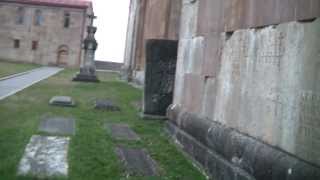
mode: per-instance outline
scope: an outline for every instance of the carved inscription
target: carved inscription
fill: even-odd
[[[152,115],[156,115],[165,116],[167,108],[172,102],[173,96],[173,90],[175,74],[177,58],[178,41],[160,40],[151,39],[147,41],[146,50],[146,65],[145,76],[144,97],[144,101],[143,108],[144,114]]]
[[[298,151],[303,157],[307,159],[312,160],[316,157],[320,157],[320,152],[314,150],[320,149],[320,130],[319,132],[320,126],[320,94],[310,91],[302,91],[299,97],[299,110],[300,108],[299,117],[299,122],[300,124],[298,130],[297,141],[298,147]],[[315,160],[320,164],[320,159]]]
[[[229,42],[231,47],[227,49],[226,50],[229,58],[237,60],[243,59],[244,57],[248,57],[249,38],[248,34],[242,33],[241,34],[237,34],[235,35],[236,37],[232,39],[233,40]]]
[[[164,81],[159,81],[159,93],[152,96],[152,101],[156,102],[165,97],[169,94],[173,92],[174,83],[175,77],[176,64],[176,60],[175,59],[171,59],[169,60],[160,60],[158,63],[158,67],[159,71],[155,73],[157,74],[154,76],[158,78],[162,78],[166,80]],[[154,81],[157,81],[157,79],[155,78]]]
[[[230,64],[231,62],[232,68],[232,76],[233,80],[238,80],[240,79],[241,65],[248,58],[249,54],[249,33],[239,32],[234,35],[234,37],[229,41],[227,41],[227,45],[224,51],[225,51],[225,58],[229,59]]]
[[[257,58],[257,63],[262,64],[276,66],[280,67],[280,61],[285,52],[284,45],[284,36],[282,32],[278,32],[274,30],[271,32],[272,36],[268,33],[264,34],[261,34],[261,38],[258,43]]]
[[[308,92],[302,92],[300,96],[300,105],[299,103],[300,108],[299,119],[300,117],[301,129],[300,127],[301,134],[299,134],[305,138],[302,139],[312,139],[320,142],[320,133],[318,132],[320,128],[320,95],[315,93],[311,91],[306,91]]]

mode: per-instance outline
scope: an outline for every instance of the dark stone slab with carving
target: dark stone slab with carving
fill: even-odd
[[[71,97],[65,96],[56,96],[52,97],[49,103],[51,105],[57,106],[68,107],[73,107],[75,106],[75,102],[74,101]]]
[[[116,150],[117,155],[120,160],[125,167],[127,173],[131,176],[158,176],[157,165],[156,163],[144,149],[135,149],[131,148],[118,147]]]
[[[111,111],[119,111],[121,110],[119,106],[114,103],[113,101],[107,99],[103,99],[101,100],[96,100],[95,102],[95,106],[94,108],[98,110]]]
[[[114,139],[121,140],[140,140],[139,136],[131,129],[130,128],[127,124],[107,124],[107,127],[111,134]]]
[[[172,103],[173,97],[174,82],[175,76],[177,57],[178,41],[168,40],[156,40],[152,39],[147,41],[146,50],[146,58],[145,81],[144,92],[143,113],[146,115],[161,116],[165,116],[167,107]]]
[[[51,134],[56,135],[75,135],[75,120],[71,118],[57,117],[45,117],[47,118],[43,118],[43,119],[40,123],[38,130],[39,132]]]

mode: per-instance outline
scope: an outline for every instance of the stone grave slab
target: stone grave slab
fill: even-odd
[[[121,147],[117,147],[116,149],[116,153],[118,157],[124,166],[128,175],[133,176],[158,176],[158,170],[157,172],[158,167],[156,163],[144,149],[125,148]]]
[[[40,132],[57,135],[75,135],[75,121],[73,118],[55,117],[46,117],[48,118],[44,118],[40,123],[38,130]]]
[[[70,138],[66,137],[51,137],[35,135],[31,137],[30,141],[25,150],[23,157],[19,163],[18,172],[19,177],[20,176],[28,175],[38,178],[61,177],[68,177],[68,166],[67,157],[68,149]]]
[[[134,141],[136,140],[140,140],[140,137],[126,124],[108,124],[106,125],[110,132],[113,138],[119,140],[130,140]]]
[[[52,97],[49,103],[51,105],[57,106],[68,107],[73,107],[75,106],[75,102],[74,101],[71,97],[67,96],[56,96]]]
[[[94,108],[98,110],[111,111],[120,111],[120,107],[113,102],[113,101],[106,99],[100,99],[95,101],[95,106]]]

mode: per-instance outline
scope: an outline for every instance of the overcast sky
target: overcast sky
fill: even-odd
[[[95,14],[98,18],[95,21],[95,25],[98,29],[96,34],[96,38],[99,44],[98,49],[96,53],[96,60],[112,61],[119,62],[123,61],[126,35],[128,16],[129,10],[129,0],[92,0]]]

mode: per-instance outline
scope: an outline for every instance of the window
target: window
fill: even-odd
[[[24,23],[25,9],[26,8],[20,7],[17,9],[16,20],[16,24],[23,24]]]
[[[34,25],[39,26],[40,26],[43,20],[42,13],[42,11],[38,9],[35,11],[34,21]]]
[[[70,24],[70,13],[69,12],[65,12],[64,15],[64,26],[65,28],[69,28]]]
[[[37,50],[38,48],[38,41],[32,41],[32,50]]]
[[[19,39],[15,39],[14,42],[14,48],[20,48],[20,40]]]

